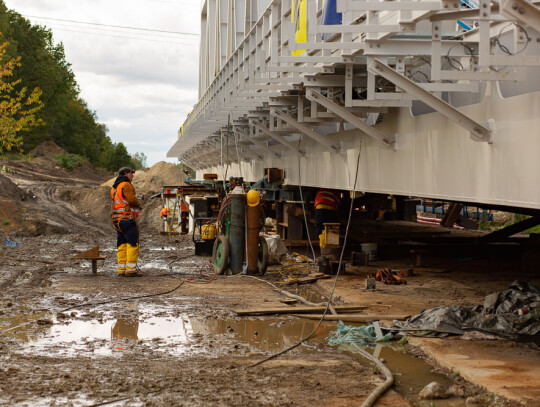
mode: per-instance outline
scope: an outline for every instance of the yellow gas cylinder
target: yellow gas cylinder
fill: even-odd
[[[325,231],[321,231],[323,232],[319,235],[320,248],[325,247],[326,240]]]
[[[216,225],[213,223],[209,223],[211,224],[206,224],[202,226],[201,231],[201,236],[202,240],[214,240],[216,237]]]

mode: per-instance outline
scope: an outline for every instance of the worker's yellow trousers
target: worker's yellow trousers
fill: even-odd
[[[126,264],[125,273],[128,274],[134,273],[137,271],[136,268],[138,260],[139,250],[139,245],[132,246],[130,243],[126,244],[127,248],[126,253]]]
[[[138,244],[134,246],[127,243],[120,245],[117,249],[117,271],[120,276],[127,273],[135,273],[138,260],[139,250]]]
[[[124,275],[126,270],[127,250],[127,248],[128,244],[123,244],[117,247],[117,271],[119,275]]]

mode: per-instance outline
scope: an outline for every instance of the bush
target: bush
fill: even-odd
[[[86,161],[84,157],[74,154],[62,154],[54,156],[54,160],[61,165],[61,166],[69,171],[72,171],[82,166]]]

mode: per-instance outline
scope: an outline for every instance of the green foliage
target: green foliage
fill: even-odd
[[[103,167],[111,171],[116,171],[122,167],[126,166],[133,167],[133,163],[132,159],[123,143],[116,143],[112,145],[112,148],[108,149],[103,155],[101,163]]]
[[[507,223],[503,225],[503,228],[530,218],[531,216],[520,214],[515,214],[514,217],[514,221],[512,222],[507,222]],[[538,226],[533,227],[522,232],[523,233],[531,234],[536,233],[540,233],[540,225],[536,225]]]
[[[147,156],[143,153],[136,152],[136,153],[131,156],[133,164],[133,168],[137,170],[143,168],[147,167]]]
[[[72,154],[62,154],[54,156],[54,160],[60,164],[61,166],[69,171],[72,171],[82,166],[88,160],[80,155]]]
[[[80,97],[80,91],[70,64],[66,59],[63,44],[54,44],[52,32],[44,26],[34,25],[15,11],[7,9],[3,0],[0,0],[0,30],[9,44],[6,48],[6,58],[20,57],[20,68],[14,72],[13,81],[19,81],[21,88],[33,89],[38,88],[42,92],[39,98],[43,106],[39,112],[35,111],[35,120],[42,122],[43,126],[27,128],[18,144],[28,151],[45,141],[52,140],[69,153],[86,157],[92,164],[116,171],[120,165],[133,165],[134,161],[122,144],[113,143],[107,134],[108,130],[105,125],[98,123],[96,115]]]
[[[0,153],[14,149],[20,150],[23,143],[21,132],[28,131],[32,128],[41,124],[41,120],[36,117],[36,114],[43,106],[40,100],[41,93],[40,89],[36,87],[33,91],[29,93],[27,87],[21,85],[21,79],[16,80],[12,79],[17,69],[21,67],[20,58],[19,56],[12,58],[7,55],[8,42],[0,43]]]

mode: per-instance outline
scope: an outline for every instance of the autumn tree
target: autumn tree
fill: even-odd
[[[137,152],[133,154],[132,153],[131,157],[133,164],[133,168],[137,170],[143,168],[147,167],[147,157],[145,153],[143,152]]]
[[[21,133],[41,124],[41,120],[36,117],[36,113],[44,106],[40,100],[41,91],[37,86],[30,94],[27,87],[21,86],[21,79],[13,80],[13,74],[16,69],[21,66],[20,57],[10,58],[6,58],[8,42],[3,42],[0,46],[0,154],[13,149],[21,149],[23,143],[23,139]],[[9,59],[6,63],[5,59]]]

